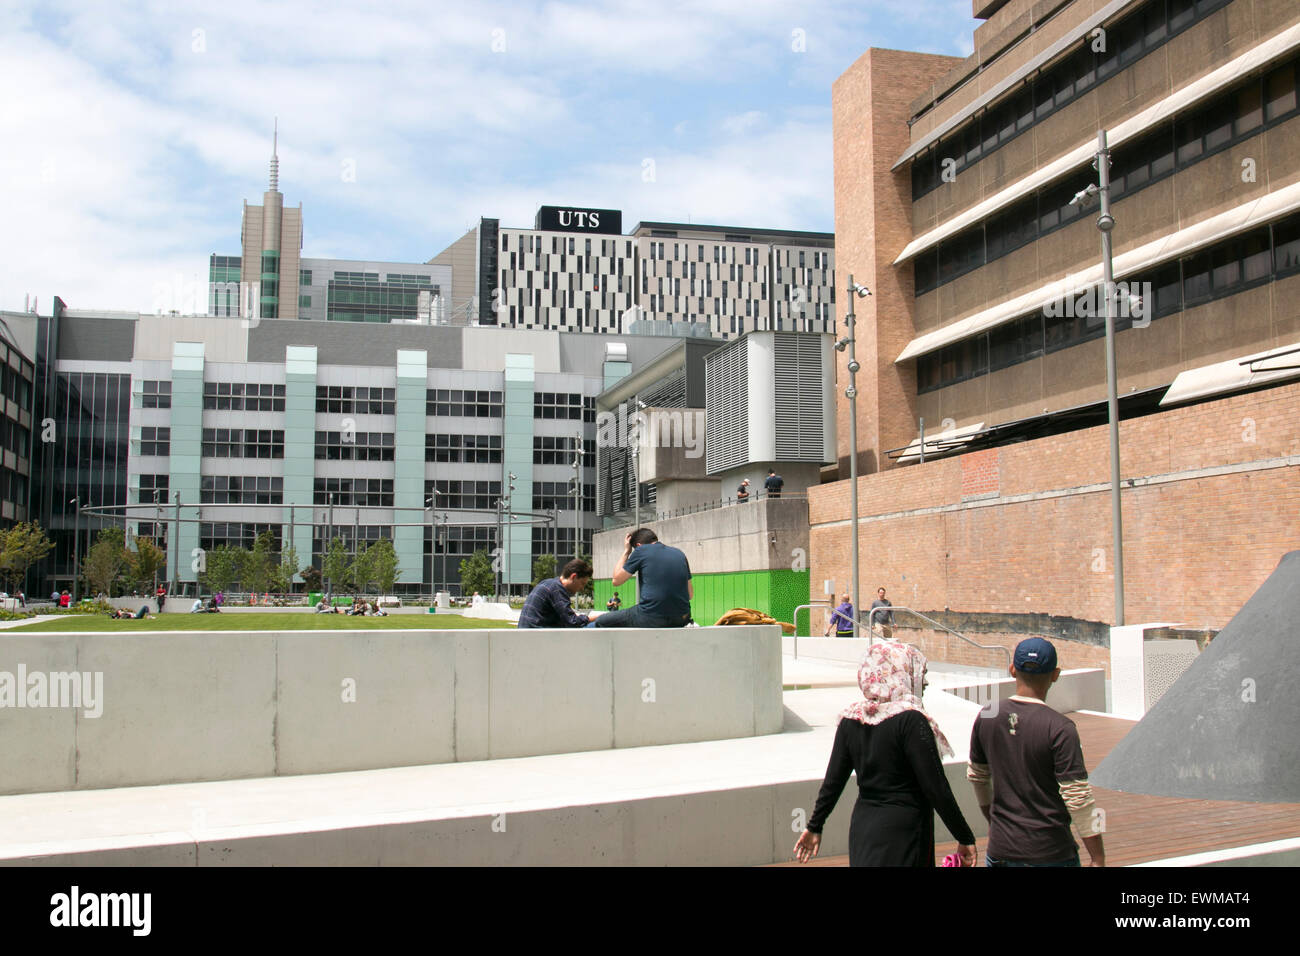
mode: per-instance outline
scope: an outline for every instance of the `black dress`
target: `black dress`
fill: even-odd
[[[974,837],[957,804],[943,770],[932,729],[923,714],[911,709],[872,726],[849,718],[840,720],[826,774],[807,830],[820,834],[852,771],[857,773],[859,796],[853,811],[850,832],[850,866],[892,866],[929,867],[934,865],[934,815],[936,811],[955,838],[962,844],[974,845]]]

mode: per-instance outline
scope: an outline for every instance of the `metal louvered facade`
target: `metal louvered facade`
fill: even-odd
[[[713,474],[745,464],[749,461],[749,336],[706,357],[706,406],[708,418],[706,441],[706,472]]]
[[[789,333],[773,333],[774,368],[775,460],[821,462],[826,458],[823,435],[824,395],[822,361],[822,337]]]
[[[813,333],[754,332],[706,357],[706,408],[707,412],[706,471],[713,475],[754,464],[774,464],[779,462],[824,464],[835,460],[832,336]]]

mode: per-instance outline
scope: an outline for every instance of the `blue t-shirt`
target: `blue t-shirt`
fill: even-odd
[[[644,611],[675,621],[690,618],[690,605],[687,583],[691,577],[688,561],[682,551],[657,541],[635,547],[623,567],[628,574],[638,574],[639,605]]]

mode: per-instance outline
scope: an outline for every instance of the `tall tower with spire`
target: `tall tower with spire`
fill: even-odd
[[[241,232],[242,254],[240,276],[242,282],[259,282],[259,309],[261,318],[298,318],[299,276],[303,233],[301,202],[297,208],[284,208],[283,197],[278,188],[278,118],[274,127],[268,190],[264,193],[262,206],[254,206],[244,202]]]

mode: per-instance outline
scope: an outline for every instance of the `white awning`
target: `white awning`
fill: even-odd
[[[1112,148],[1143,133],[1177,113],[1231,85],[1244,76],[1300,47],[1300,23],[1249,50],[1222,66],[1119,124],[1108,132],[1108,144]],[[1096,135],[1085,143],[949,220],[912,240],[893,263],[897,265],[985,218],[1074,169],[1089,164],[1096,154]]]
[[[1273,220],[1300,207],[1300,182],[1296,182],[1199,223],[1138,247],[1114,258],[1114,278],[1119,280],[1159,263],[1182,256],[1227,237]],[[1042,308],[1046,305],[1100,284],[1102,280],[1102,267],[1099,261],[1095,266],[1067,275],[1061,279],[913,339],[895,361],[900,363],[970,337]]]
[[[925,455],[927,459],[958,453],[980,433],[986,429],[982,422],[975,425],[951,429],[935,433],[926,433],[924,444]],[[901,464],[909,463],[920,460],[921,439],[919,434],[899,456],[896,461]]]
[[[1168,406],[1222,394],[1226,394],[1274,382],[1300,377],[1300,341],[1294,344],[1180,373],[1176,378],[1160,402],[1161,406]]]

